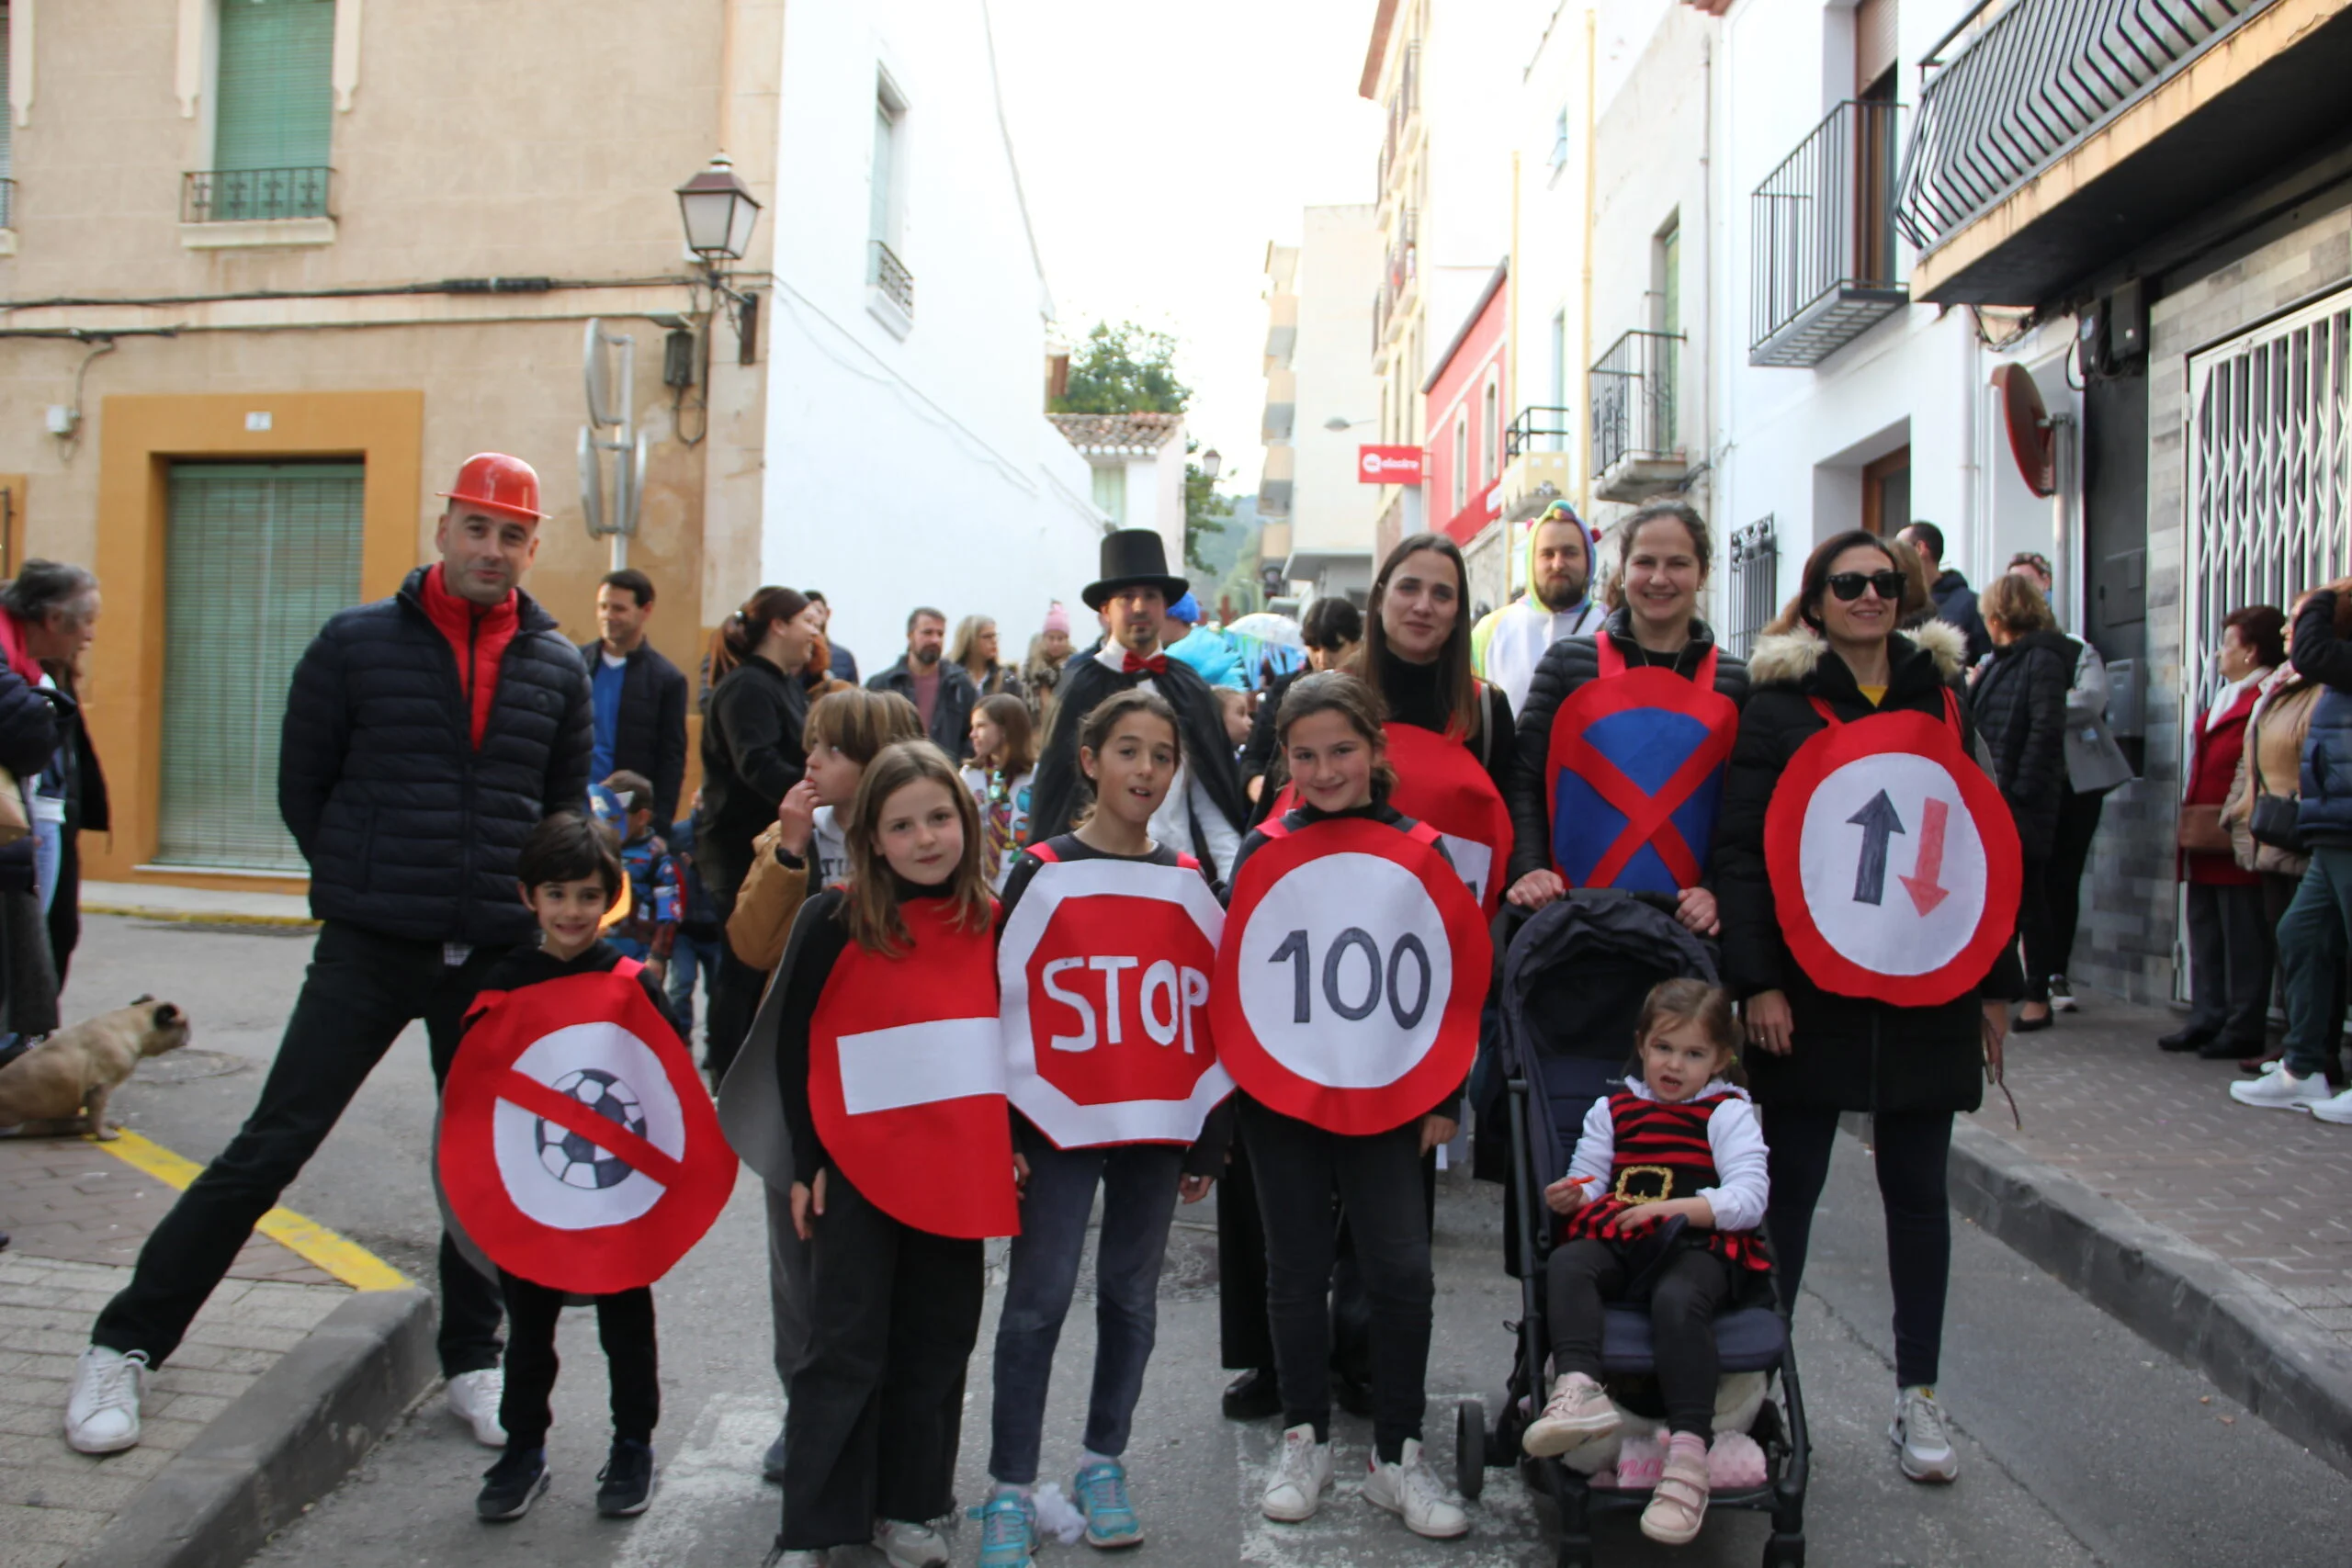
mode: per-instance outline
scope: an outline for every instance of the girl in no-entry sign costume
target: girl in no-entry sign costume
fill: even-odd
[[[1417,1027],[1437,1010],[1436,975],[1450,976],[1449,1048],[1425,1052],[1424,1065],[1445,1066],[1441,1082],[1417,1072],[1388,1084],[1384,1097],[1306,1094],[1329,1106],[1347,1099],[1382,1124],[1377,1131],[1333,1130],[1344,1114],[1309,1120],[1267,1104],[1272,1078],[1246,1076],[1224,1028],[1218,1034],[1238,1084],[1240,1129],[1253,1167],[1267,1245],[1270,1313],[1286,1431],[1261,1506],[1270,1519],[1297,1523],[1315,1514],[1331,1477],[1329,1304],[1335,1256],[1334,1199],[1344,1205],[1372,1309],[1371,1365],[1375,1450],[1363,1489],[1367,1501],[1399,1515],[1417,1534],[1444,1540],[1468,1531],[1467,1515],[1423,1460],[1421,1435],[1434,1292],[1421,1158],[1455,1131],[1491,954],[1475,901],[1443,859],[1433,830],[1400,815],[1387,801],[1396,778],[1386,761],[1382,703],[1358,677],[1334,671],[1301,679],[1283,697],[1275,728],[1301,806],[1250,833],[1237,860],[1232,912],[1220,954],[1219,980],[1267,968],[1266,956],[1238,936],[1246,920],[1268,916],[1294,882],[1322,887],[1317,861],[1244,878],[1253,856],[1270,863],[1324,840],[1339,848],[1329,863],[1361,868],[1369,902],[1387,897],[1379,854],[1362,850],[1367,824],[1415,839],[1428,849],[1467,927],[1476,974],[1463,975],[1461,954],[1441,954],[1413,978],[1414,964],[1351,922],[1357,908],[1350,889],[1335,888],[1319,914],[1333,930],[1294,932],[1272,958],[1295,954],[1303,1026],[1330,1039],[1345,1034],[1338,1021],[1377,1020],[1383,974],[1393,993],[1399,975],[1420,999],[1399,1010]],[[1219,1021],[1250,1010],[1220,994]],[[1313,1067],[1328,1089],[1351,1068]],[[1318,1013],[1317,980],[1321,978],[1331,1010]],[[1347,956],[1352,942],[1370,957],[1368,964]],[[1404,937],[1426,957],[1430,943]],[[1274,925],[1298,918],[1291,905]],[[1298,851],[1271,848],[1295,839]]]
[[[795,1228],[810,1247],[810,1339],[789,1386],[777,1562],[786,1568],[821,1568],[829,1547],[872,1542],[896,1564],[944,1563],[945,1546],[924,1523],[950,1510],[967,1366],[977,1336],[983,1292],[983,1239],[1017,1230],[1017,1197],[998,1028],[992,918],[976,808],[949,758],[925,740],[888,747],[860,779],[847,836],[851,873],[846,888],[829,888],[805,905],[789,969],[780,976],[779,1082],[795,1167],[790,1200]]]
[[[1000,978],[1012,1070],[1016,1146],[1029,1168],[995,1347],[990,1498],[981,1508],[980,1568],[1028,1568],[1036,1533],[1034,1498],[1054,1350],[1074,1292],[1097,1190],[1103,1199],[1096,1265],[1096,1349],[1082,1454],[1071,1485],[1091,1546],[1118,1550],[1144,1540],[1121,1462],[1156,1334],[1156,1292],[1175,1206],[1205,1197],[1229,1143],[1229,1119],[1216,1111],[1231,1083],[1216,1061],[1204,1006],[1222,915],[1196,860],[1150,838],[1149,825],[1177,774],[1183,752],[1175,713],[1162,696],[1131,690],[1109,697],[1079,721],[1078,760],[1093,795],[1075,830],[1030,847],[1009,874],[1000,923]],[[1066,1089],[1084,1086],[1082,1104]]]

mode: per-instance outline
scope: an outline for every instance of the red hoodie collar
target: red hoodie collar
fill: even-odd
[[[485,622],[515,617],[518,614],[516,591],[511,589],[500,604],[484,608],[447,591],[444,579],[445,568],[436,562],[427,570],[423,579],[421,599],[427,615],[446,635],[460,638],[476,626],[477,617]]]
[[[0,653],[4,653],[7,666],[31,685],[38,687],[45,674],[39,661],[31,657],[25,644],[25,627],[15,615],[0,611]]]

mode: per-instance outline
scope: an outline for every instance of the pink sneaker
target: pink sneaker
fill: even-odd
[[[1622,1420],[1617,1411],[1597,1382],[1586,1374],[1576,1372],[1558,1377],[1544,1409],[1523,1435],[1522,1449],[1532,1457],[1553,1457],[1618,1431]]]

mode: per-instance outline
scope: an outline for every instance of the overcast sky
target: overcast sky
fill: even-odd
[[[1261,462],[1265,245],[1297,241],[1303,205],[1373,200],[1381,111],[1356,95],[1375,0],[1192,0],[1186,5],[1104,4],[1104,0],[989,0],[1007,107],[1033,222],[1064,332],[1075,341],[1097,320],[1134,320],[1178,336],[1180,375],[1195,391],[1188,423],[1199,441],[1224,455],[1224,489],[1254,491]]]

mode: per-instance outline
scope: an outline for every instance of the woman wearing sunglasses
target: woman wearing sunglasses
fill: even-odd
[[[1766,816],[1793,754],[1831,723],[1869,725],[1876,715],[1908,711],[1957,726],[1962,750],[1979,754],[1965,700],[1955,701],[1966,646],[1956,628],[1933,621],[1906,635],[1897,625],[1920,606],[1917,585],[1876,536],[1856,530],[1826,540],[1804,562],[1797,606],[1802,630],[1759,639],[1750,660],[1751,694],[1741,714],[1711,867],[1720,905],[1724,981],[1743,1001],[1747,1070],[1770,1148],[1768,1228],[1780,1267],[1783,1300],[1792,1304],[1804,1272],[1814,1210],[1826,1177],[1841,1111],[1873,1113],[1876,1175],[1883,1204],[1894,1317],[1898,1396],[1891,1433],[1904,1474],[1917,1482],[1951,1482],[1957,1461],[1935,1397],[1951,1238],[1945,1174],[1954,1113],[1978,1108],[1987,1050],[1996,1052],[2007,1028],[2007,1005],[2024,987],[2012,941],[1976,989],[1934,1006],[1905,1006],[1829,991],[1808,976],[1785,942],[1766,866]]]

